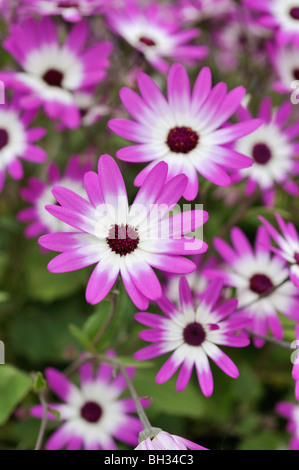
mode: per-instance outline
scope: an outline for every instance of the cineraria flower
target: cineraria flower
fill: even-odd
[[[41,163],[45,161],[47,156],[44,150],[33,143],[44,137],[46,130],[40,127],[32,128],[28,128],[34,118],[36,113],[32,111],[22,112],[19,105],[19,99],[16,95],[10,103],[0,104],[0,192],[2,191],[5,179],[6,170],[14,179],[18,180],[23,177],[23,169],[19,158],[36,163]]]
[[[204,46],[188,44],[191,40],[199,36],[199,29],[180,30],[180,26],[179,17],[173,17],[173,10],[171,6],[163,5],[153,2],[142,5],[134,0],[126,0],[122,8],[112,9],[107,12],[107,21],[109,26],[115,33],[123,38],[133,47],[139,52],[143,54],[146,60],[161,73],[166,73],[169,67],[169,65],[165,58],[183,62],[187,64],[196,62],[203,59],[208,54],[208,49]]]
[[[273,112],[272,107],[271,98],[265,98],[262,102],[257,116],[262,120],[263,125],[253,133],[239,140],[235,146],[236,150],[252,157],[255,164],[249,169],[239,170],[239,179],[247,178],[247,182],[245,192],[247,197],[253,194],[257,186],[260,188],[264,204],[268,206],[273,205],[275,194],[275,185],[281,187],[293,196],[299,196],[299,186],[290,178],[299,173],[299,165],[295,158],[299,150],[299,142],[292,141],[299,135],[299,130],[298,125],[285,127],[292,113],[292,106],[290,102],[286,102]],[[239,113],[239,117],[246,121],[252,117],[248,109],[243,108]]]
[[[277,30],[277,38],[280,43],[285,43],[292,37],[299,34],[299,3],[295,0],[262,0],[264,1],[256,0],[245,0],[245,5],[248,6],[261,13],[261,15],[257,21],[261,26]]]
[[[0,0],[0,17],[2,17],[5,21],[5,22],[9,23],[12,21],[13,11],[16,6],[17,0]]]
[[[20,64],[25,71],[12,73],[11,78],[13,85],[27,92],[21,102],[22,107],[33,108],[43,105],[46,113],[52,120],[59,119],[66,127],[75,128],[80,125],[80,113],[74,99],[74,92],[96,85],[105,77],[107,68],[109,64],[108,58],[112,48],[111,43],[107,42],[98,43],[86,49],[84,47],[87,39],[88,25],[85,21],[74,26],[65,41],[64,45],[60,45],[57,28],[51,18],[45,17],[40,20],[34,19],[27,19],[22,24],[11,26],[11,36],[3,43],[5,48]]]
[[[288,432],[293,435],[290,444],[290,450],[299,450],[299,404],[293,404],[289,402],[279,402],[276,407],[276,411],[281,415],[289,420],[287,427]]]
[[[185,450],[189,449],[194,450],[209,450],[192,442],[179,436],[173,435],[161,430],[158,434],[153,437],[148,437],[140,442],[140,444],[134,450]]]
[[[209,283],[208,279],[205,275],[205,269],[217,266],[218,261],[215,257],[211,257],[204,263],[200,254],[192,257],[192,259],[196,265],[196,270],[189,274],[185,275],[192,293],[193,298],[196,306],[197,306]],[[179,303],[179,286],[181,275],[179,274],[166,274],[166,281],[163,287],[163,294],[171,301],[176,304]]]
[[[105,98],[97,99],[94,94],[95,89],[87,89],[74,92],[74,101],[76,105],[79,110],[81,119],[81,126],[86,127],[90,126],[94,124],[99,121],[102,117],[107,115],[111,115],[112,108],[105,103]],[[66,126],[60,123],[57,127],[59,131],[64,130]]]
[[[273,89],[279,93],[282,93],[290,95],[290,90],[293,82],[299,81],[299,61],[298,57],[299,45],[299,34],[284,45],[274,42],[268,44],[267,50],[269,57],[278,76],[273,83]]]
[[[240,375],[233,361],[216,345],[239,347],[247,346],[249,342],[248,336],[244,334],[235,335],[236,331],[245,327],[249,322],[245,319],[231,314],[236,310],[237,300],[233,299],[226,301],[220,305],[218,301],[222,288],[222,283],[219,279],[212,281],[195,310],[191,291],[186,279],[182,277],[179,285],[180,299],[180,306],[177,307],[165,297],[160,298],[157,302],[165,316],[144,312],[140,312],[135,315],[136,320],[143,324],[152,328],[151,330],[145,330],[140,333],[141,339],[155,343],[135,353],[134,358],[138,360],[147,360],[164,354],[173,351],[158,373],[155,381],[160,384],[166,382],[180,368],[175,389],[180,392],[185,389],[189,382],[194,366],[196,370],[200,387],[205,396],[210,396],[213,391],[213,379],[208,357],[212,359],[221,370],[231,377],[236,378]]]
[[[276,253],[283,258],[289,263],[290,267],[289,275],[291,280],[296,287],[299,287],[299,239],[297,231],[295,227],[291,222],[285,223],[281,216],[278,214],[276,214],[276,219],[282,234],[282,235],[266,220],[260,215],[259,218],[266,228],[269,234],[273,239],[277,243],[278,247],[269,246],[269,249]]]
[[[220,186],[228,186],[231,181],[225,170],[236,168],[244,168],[252,165],[252,159],[233,150],[226,145],[256,130],[261,124],[261,120],[252,120],[228,126],[227,120],[235,113],[245,95],[244,87],[238,87],[227,94],[227,86],[223,83],[219,83],[211,90],[211,70],[205,66],[198,76],[191,95],[189,80],[186,70],[179,64],[174,64],[170,70],[168,80],[168,102],[164,97],[157,86],[148,75],[142,73],[138,75],[138,83],[142,98],[131,89],[123,88],[120,93],[121,100],[128,111],[136,121],[121,119],[111,119],[107,125],[115,132],[123,137],[139,143],[139,145],[123,148],[117,152],[117,156],[122,160],[133,162],[152,162],[142,170],[135,180],[137,186],[142,184],[146,176],[158,162],[165,161],[169,167],[169,178],[183,172],[188,178],[188,185],[183,196],[188,200],[194,199],[198,192],[198,172],[207,179]]]
[[[185,23],[195,23],[202,20],[213,19],[216,17],[221,17],[222,20],[224,14],[231,13],[234,9],[234,3],[230,0],[181,0],[179,3],[180,13]]]
[[[180,256],[206,252],[207,246],[202,240],[182,236],[205,224],[209,214],[200,210],[189,211],[166,217],[183,194],[188,180],[184,175],[179,175],[166,183],[167,173],[167,165],[162,162],[150,172],[139,191],[132,205],[129,209],[125,185],[119,169],[113,158],[108,155],[104,155],[99,159],[98,174],[91,172],[86,173],[84,183],[89,202],[69,189],[57,186],[53,190],[53,194],[60,205],[46,206],[48,212],[81,232],[48,234],[41,237],[38,242],[45,248],[60,252],[48,265],[49,270],[56,273],[76,270],[97,263],[87,285],[86,298],[89,303],[95,304],[101,301],[109,292],[120,273],[126,289],[132,300],[138,308],[146,309],[150,300],[157,300],[162,294],[161,285],[152,267],[168,272],[185,273],[192,272],[196,266],[192,261]]]
[[[61,15],[64,20],[71,22],[79,22],[85,17],[101,13],[103,5],[103,0],[29,0],[21,0],[20,10],[23,12],[36,13],[42,16]]]
[[[88,199],[84,188],[83,181],[84,174],[92,168],[92,161],[88,158],[83,164],[82,159],[79,155],[73,155],[70,159],[63,176],[62,176],[56,164],[52,162],[48,168],[47,174],[48,184],[36,177],[32,177],[28,179],[28,186],[21,189],[21,194],[23,199],[32,205],[23,209],[18,213],[17,218],[22,222],[30,222],[25,231],[25,235],[31,238],[42,234],[42,233],[70,231],[71,227],[45,211],[45,206],[57,203],[52,193],[52,189],[55,184],[63,186],[77,193],[82,197]]]
[[[67,379],[62,373],[55,369],[49,367],[45,372],[47,382],[51,390],[64,402],[63,404],[49,403],[48,419],[56,420],[55,416],[51,413],[51,409],[60,413],[60,419],[64,422],[50,437],[45,446],[45,450],[58,450],[64,448],[68,450],[78,450],[82,447],[86,450],[117,450],[115,439],[134,447],[138,442],[138,435],[142,428],[140,421],[129,413],[135,412],[135,406],[132,398],[119,398],[126,388],[126,381],[121,373],[114,377],[112,365],[101,364],[94,375],[92,363],[86,362],[80,369],[80,388]],[[31,413],[34,417],[43,418],[43,409],[40,404],[31,408]],[[134,374],[134,368],[127,368],[127,372],[131,378]],[[142,406],[148,405],[148,400],[142,400]]]
[[[265,62],[265,48],[264,39],[269,36],[269,31],[254,22],[246,10],[241,9],[236,11],[224,24],[223,27],[215,29],[213,36],[213,40],[216,46],[215,51],[217,62],[224,70],[233,70],[237,68],[249,51],[252,56],[251,58],[257,67]]]
[[[288,271],[285,261],[279,256],[272,256],[268,247],[270,243],[270,238],[265,228],[260,226],[257,232],[254,251],[248,240],[242,231],[236,227],[231,230],[231,237],[233,244],[233,248],[220,238],[214,238],[214,246],[226,263],[222,269],[210,269],[205,272],[210,278],[221,277],[226,285],[236,288],[236,296],[239,302],[238,316],[248,318],[251,323],[249,327],[255,334],[265,336],[268,326],[274,337],[280,340],[283,338],[283,329],[278,316],[278,312],[296,321],[299,321],[299,302],[298,291],[288,279]],[[264,340],[255,336],[253,340],[256,347],[264,346]]]

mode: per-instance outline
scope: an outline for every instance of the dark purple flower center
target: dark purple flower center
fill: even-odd
[[[59,1],[57,5],[58,8],[78,8],[78,2],[75,2],[64,0],[65,1],[61,0],[63,1]]]
[[[199,135],[194,131],[191,128],[182,126],[183,127],[176,127],[170,130],[168,134],[166,142],[172,152],[177,153],[182,153],[186,154],[193,150],[197,145],[199,141]]]
[[[293,70],[293,77],[296,79],[294,80],[299,80],[299,68],[297,68]]]
[[[241,46],[246,46],[248,43],[248,37],[245,33],[241,33],[239,36],[238,41]]]
[[[128,254],[133,252],[137,248],[139,241],[138,230],[131,226],[122,224],[120,226],[116,224],[112,226],[106,239],[107,242],[112,251],[113,251],[121,256],[124,256]]]
[[[0,129],[0,151],[6,146],[9,140],[9,136],[8,132],[4,129]]]
[[[62,72],[58,70],[54,69],[49,69],[42,77],[45,82],[49,85],[51,86],[62,87],[62,81],[64,77]]]
[[[81,411],[81,417],[87,421],[93,423],[94,423],[98,422],[102,415],[103,411],[100,405],[94,402],[90,401],[91,402],[87,402],[82,406]]]
[[[258,143],[260,144],[256,144],[253,148],[252,154],[255,161],[257,163],[261,165],[264,165],[268,163],[272,156],[272,153],[270,149],[267,145],[263,143]]]
[[[291,7],[290,14],[290,15],[293,19],[298,20],[299,20],[299,7],[293,7],[292,9]]]
[[[274,286],[270,278],[267,276],[263,274],[256,274],[251,277],[250,282],[250,289],[254,292],[260,295],[265,293],[272,289]]]
[[[183,335],[185,343],[190,345],[193,346],[200,346],[204,341],[206,337],[206,333],[202,325],[196,322],[192,322],[194,323],[190,323],[184,328]]]
[[[299,264],[299,253],[296,253],[294,256],[295,261],[298,266]]]
[[[139,42],[146,44],[148,46],[155,46],[156,44],[156,42],[149,38],[144,36],[143,36],[139,38]]]

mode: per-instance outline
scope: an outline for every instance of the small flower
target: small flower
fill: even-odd
[[[216,266],[220,263],[216,257],[210,257],[207,261],[203,261],[202,255],[195,255],[192,259],[196,265],[196,270],[189,274],[185,275],[192,293],[193,298],[196,306],[197,306],[202,296],[205,292],[207,288],[209,283],[209,279],[205,275],[205,269],[211,268]],[[180,300],[179,293],[179,287],[181,276],[180,274],[167,274],[165,277],[165,282],[163,286],[163,294],[171,300],[174,304],[178,304]]]
[[[84,188],[83,181],[84,173],[92,169],[92,162],[90,158],[83,163],[79,155],[75,155],[70,158],[63,176],[61,175],[57,165],[53,162],[49,165],[47,174],[48,180],[48,184],[36,177],[29,177],[27,187],[21,188],[21,194],[24,200],[32,205],[23,209],[17,215],[18,220],[22,222],[30,222],[25,231],[25,235],[30,238],[35,237],[44,233],[48,233],[60,231],[68,231],[72,230],[70,226],[54,217],[45,210],[45,205],[55,204],[55,199],[52,193],[53,185],[58,184],[78,193],[82,198],[88,199]]]
[[[231,237],[233,244],[233,248],[223,240],[219,238],[214,238],[214,246],[225,262],[224,266],[220,269],[210,269],[205,272],[210,278],[221,277],[226,285],[236,288],[236,296],[239,302],[238,316],[248,318],[251,322],[249,328],[259,335],[265,336],[269,327],[274,337],[280,340],[283,338],[283,329],[278,316],[278,312],[296,321],[299,321],[299,302],[298,291],[288,279],[288,271],[285,261],[279,256],[272,256],[269,248],[270,238],[264,226],[258,228],[254,250],[243,232],[235,226],[231,231]],[[255,336],[253,340],[256,347],[262,347],[265,341]]]
[[[40,20],[29,18],[21,24],[12,26],[9,38],[4,43],[4,47],[18,62],[23,67],[24,72],[12,73],[10,78],[14,86],[18,87],[26,92],[21,101],[22,106],[28,108],[36,108],[42,104],[45,111],[52,120],[59,119],[66,127],[77,128],[80,124],[80,113],[74,98],[74,92],[97,84],[104,79],[109,62],[108,58],[112,49],[111,43],[107,42],[98,43],[85,49],[88,32],[88,23],[80,22],[73,27],[62,46],[59,41],[58,30],[53,21],[49,17],[45,17]]]
[[[276,407],[276,411],[281,415],[289,420],[287,427],[287,431],[292,434],[292,438],[290,444],[290,450],[299,450],[299,404],[293,404],[289,402],[279,402]]]
[[[187,183],[185,175],[179,175],[166,183],[168,169],[166,164],[162,162],[150,172],[139,191],[132,205],[129,209],[125,185],[119,169],[113,158],[108,155],[104,155],[99,159],[98,174],[91,172],[86,173],[84,180],[85,188],[89,202],[72,191],[59,186],[53,187],[53,194],[59,204],[46,207],[49,213],[78,230],[78,232],[48,234],[41,237],[38,242],[45,248],[60,252],[48,265],[49,271],[58,273],[76,270],[97,263],[89,280],[86,291],[86,298],[89,303],[95,304],[101,301],[109,292],[120,273],[126,289],[132,300],[138,308],[146,309],[150,300],[157,300],[162,294],[161,285],[152,267],[168,272],[185,274],[193,271],[196,266],[192,261],[178,255],[189,255],[206,251],[207,246],[202,240],[182,236],[205,224],[209,214],[202,210],[189,211],[166,217],[180,198],[185,189]]]
[[[297,36],[287,42],[283,45],[273,41],[268,44],[267,51],[271,62],[276,73],[276,77],[273,81],[272,87],[276,92],[290,95],[292,83],[299,80],[299,60],[298,56],[299,44],[299,34]],[[296,135],[297,135],[295,127],[294,130]]]
[[[82,447],[86,450],[116,450],[117,448],[114,438],[131,446],[135,446],[138,442],[138,434],[142,428],[140,420],[130,414],[135,411],[134,401],[130,398],[119,398],[127,387],[123,375],[119,373],[115,378],[113,374],[113,367],[102,363],[94,375],[91,362],[87,362],[79,368],[81,386],[79,388],[58,370],[51,368],[46,369],[45,374],[50,389],[62,400],[64,404],[48,403],[48,419],[56,420],[55,416],[51,413],[51,409],[58,412],[63,423],[50,437],[45,446],[45,450],[58,450],[64,448],[68,450],[78,450]],[[31,408],[31,413],[34,417],[42,418],[43,410],[41,404]],[[134,373],[134,368],[128,368],[127,372],[132,379]],[[148,406],[148,400],[142,400],[142,406]]]
[[[135,317],[137,321],[153,329],[140,332],[141,339],[155,343],[135,353],[134,358],[138,360],[147,360],[164,354],[173,351],[158,373],[155,381],[160,384],[166,382],[180,368],[176,386],[177,391],[183,391],[188,384],[194,367],[196,368],[199,384],[205,396],[210,396],[213,391],[213,379],[208,356],[229,376],[235,378],[239,376],[238,369],[232,361],[216,344],[241,348],[250,344],[246,334],[235,335],[236,331],[247,325],[247,320],[231,315],[235,310],[237,305],[237,299],[231,299],[219,305],[218,301],[222,288],[222,282],[218,280],[213,281],[208,287],[197,308],[195,310],[191,291],[186,279],[182,277],[179,285],[180,299],[180,306],[177,307],[165,297],[160,298],[157,303],[166,316],[143,312],[137,313]]]
[[[156,85],[149,76],[143,73],[138,75],[138,81],[141,97],[131,89],[123,88],[120,93],[123,104],[136,121],[113,119],[109,121],[108,126],[115,132],[125,138],[138,142],[138,145],[124,148],[117,152],[117,157],[122,160],[134,162],[152,162],[144,168],[135,180],[135,185],[140,186],[151,169],[160,161],[165,161],[169,166],[169,178],[183,172],[188,178],[188,184],[183,196],[188,200],[194,199],[198,192],[198,177],[197,172],[215,184],[222,186],[227,186],[232,182],[226,171],[233,168],[238,169],[249,167],[253,164],[252,159],[235,151],[227,146],[238,139],[256,130],[261,124],[260,120],[251,120],[233,125],[228,125],[228,120],[236,111],[245,95],[244,87],[238,87],[228,93],[225,83],[219,83],[211,89],[211,70],[206,67],[202,69],[197,78],[191,95],[189,79],[186,70],[179,64],[174,64],[170,70],[168,78],[168,102],[164,97]]]
[[[270,244],[269,249],[276,253],[283,258],[289,263],[289,272],[290,278],[293,283],[296,287],[299,287],[299,239],[297,231],[294,225],[290,222],[286,223],[280,215],[276,213],[276,219],[282,234],[282,235],[263,217],[259,215],[259,218],[266,228],[270,236],[271,236],[278,246],[279,247],[272,247]]]
[[[257,21],[261,26],[266,27],[275,31],[277,40],[282,44],[299,34],[299,7],[298,2],[291,0],[263,0],[262,2],[259,0],[245,0],[245,5],[260,13]]]
[[[107,12],[107,16],[108,26],[117,34],[122,37],[133,47],[144,56],[147,61],[161,73],[166,73],[169,67],[169,65],[165,58],[179,61],[186,63],[196,63],[207,55],[208,51],[206,47],[188,44],[191,40],[199,36],[199,29],[180,30],[180,17],[175,14],[175,10],[169,5],[164,5],[154,2],[143,4],[134,0],[127,0],[123,3],[122,8],[113,8]]]
[[[65,21],[75,23],[81,21],[85,17],[101,13],[103,6],[103,0],[53,0],[49,1],[45,0],[21,0],[20,9],[22,13],[35,13],[44,16],[61,15]]]
[[[14,179],[18,180],[23,177],[23,168],[19,158],[36,163],[42,163],[46,160],[47,156],[44,150],[33,143],[44,137],[46,130],[40,127],[36,128],[28,128],[34,118],[36,113],[32,111],[23,112],[20,107],[19,97],[15,96],[12,101],[5,104],[0,104],[0,192],[2,191],[5,179],[6,170]]]
[[[179,436],[173,435],[161,430],[153,437],[148,437],[140,442],[140,444],[134,450],[188,450],[186,449],[195,450],[209,450],[192,442]]]
[[[298,153],[299,147],[299,142],[294,140],[299,134],[298,126],[296,131],[294,126],[286,126],[292,112],[292,106],[290,102],[286,102],[273,112],[271,99],[265,98],[262,102],[258,113],[258,117],[263,123],[261,127],[251,134],[239,140],[235,146],[235,150],[250,156],[254,160],[254,164],[251,168],[238,171],[240,179],[247,178],[247,182],[245,190],[246,196],[252,195],[256,188],[259,187],[264,204],[268,206],[273,205],[275,194],[275,186],[281,187],[294,197],[299,195],[299,187],[292,179],[295,175],[299,173],[299,166],[295,158]],[[243,108],[240,112],[242,119],[246,121],[252,117],[250,113],[247,109]]]
[[[179,3],[180,13],[182,17],[184,22],[188,24],[193,24],[199,21],[206,20],[212,20],[219,19],[223,20],[223,16],[234,11],[234,3],[230,0],[180,0]]]

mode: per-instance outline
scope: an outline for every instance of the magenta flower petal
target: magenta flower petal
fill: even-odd
[[[211,89],[211,71],[205,67],[198,75],[191,93],[189,78],[185,69],[182,65],[177,63],[170,68],[168,79],[167,102],[151,78],[143,73],[138,76],[138,84],[141,96],[125,88],[120,91],[121,98],[126,108],[134,120],[114,119],[109,121],[109,128],[124,138],[135,141],[138,145],[121,149],[117,153],[118,158],[133,162],[150,162],[148,166],[142,170],[135,180],[137,186],[141,185],[156,162],[165,161],[169,166],[168,180],[178,174],[183,173],[187,176],[187,183],[183,195],[188,200],[192,200],[196,197],[198,190],[197,171],[216,185],[227,186],[232,183],[227,171],[233,168],[241,169],[251,167],[252,159],[243,152],[228,149],[226,144],[233,144],[239,139],[252,133],[262,124],[262,120],[249,118],[246,122],[228,125],[228,121],[238,109],[245,93],[245,89],[241,86],[227,93],[227,85],[221,82]]]
[[[129,208],[126,190],[122,176],[113,158],[105,154],[99,161],[99,175],[89,171],[84,177],[85,189],[82,195],[67,188],[55,186],[53,193],[60,205],[47,205],[46,210],[53,216],[77,230],[67,234],[49,234],[40,238],[39,243],[44,247],[61,253],[49,263],[49,269],[54,272],[62,272],[76,269],[98,263],[91,276],[86,291],[86,300],[93,304],[102,300],[108,293],[120,273],[128,293],[134,303],[141,309],[146,309],[149,300],[158,300],[162,294],[160,282],[153,268],[182,274],[194,270],[196,265],[183,255],[206,252],[207,246],[200,238],[184,237],[184,233],[190,233],[203,225],[208,220],[208,214],[204,211],[188,211],[173,217],[166,217],[176,204],[186,188],[187,180],[186,175],[178,175],[168,180],[168,165],[161,161],[148,174],[131,207]],[[27,190],[27,196],[31,197]]]
[[[156,382],[160,384],[166,382],[179,370],[176,387],[179,392],[185,389],[190,380],[194,367],[197,373],[199,384],[205,396],[210,396],[213,391],[213,378],[208,358],[210,357],[228,376],[235,378],[239,375],[238,369],[228,356],[219,349],[217,344],[238,347],[243,347],[249,344],[248,336],[241,332],[236,336],[236,332],[247,326],[249,322],[243,318],[239,319],[238,315],[234,312],[237,305],[236,299],[232,299],[219,305],[219,300],[223,283],[219,279],[212,282],[200,300],[197,308],[195,308],[190,288],[186,279],[182,277],[179,282],[180,304],[178,308],[164,296],[156,302],[165,314],[160,316],[152,313],[139,312],[135,316],[136,320],[151,328],[141,332],[140,336],[143,340],[153,343],[135,353],[134,358],[138,360],[147,360],[171,352],[171,354],[160,369],[156,377]]]
[[[100,261],[95,268],[89,279],[86,290],[86,299],[88,303],[95,304],[99,302],[107,295],[114,284],[118,275],[119,270],[119,266],[113,263],[110,256],[110,260],[108,256]]]
[[[44,448],[48,450],[56,450],[60,449],[73,450],[85,449],[96,450],[118,450],[114,438],[135,447],[138,442],[138,435],[142,428],[140,421],[130,413],[136,412],[135,404],[132,399],[122,399],[121,395],[125,391],[127,384],[124,377],[120,372],[114,379],[113,374],[114,367],[102,362],[95,371],[93,362],[87,362],[80,366],[80,387],[79,389],[60,372],[54,369],[46,369],[46,377],[50,389],[63,400],[64,404],[49,404],[49,407],[60,412],[60,419],[62,423],[50,437]],[[31,408],[31,413],[34,417],[42,418],[43,414],[42,405]],[[131,380],[135,371],[133,367],[125,369]],[[149,405],[149,400],[141,400],[141,406],[145,407]],[[114,351],[107,351],[107,356],[114,356]],[[49,419],[58,421],[49,413]]]
[[[78,392],[77,388],[60,372],[52,368],[48,368],[45,373],[47,381],[50,387],[58,397],[65,401],[68,401],[72,395],[77,396]]]

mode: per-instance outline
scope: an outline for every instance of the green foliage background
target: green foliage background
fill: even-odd
[[[49,366],[64,370],[89,344],[108,318],[111,302],[109,297],[94,308],[86,303],[84,293],[91,268],[65,274],[52,274],[47,271],[47,264],[53,255],[41,252],[36,239],[27,240],[24,236],[24,226],[16,220],[17,211],[26,206],[19,196],[19,188],[25,185],[27,176],[36,175],[44,179],[47,167],[25,163],[25,178],[20,184],[8,177],[4,191],[0,196],[0,339],[4,341],[6,350],[6,365],[0,365],[0,449],[34,449],[40,423],[29,415],[29,408],[39,401],[33,387],[32,374]],[[215,391],[211,398],[204,398],[194,375],[185,392],[175,392],[175,377],[162,386],[155,383],[155,376],[165,357],[143,364],[138,362],[135,383],[138,394],[151,397],[152,403],[148,410],[148,416],[153,425],[162,428],[171,433],[181,435],[206,447],[217,450],[286,449],[290,438],[285,431],[285,423],[275,412],[275,404],[281,400],[294,400],[294,386],[291,376],[291,352],[268,343],[264,348],[258,350],[251,346],[238,350],[224,348],[240,369],[240,379],[232,380],[212,365],[215,387]],[[114,156],[117,150],[128,143],[107,129],[107,117],[90,128],[58,133],[53,125],[41,111],[35,124],[47,127],[48,133],[40,144],[48,152],[48,161],[55,161],[63,172],[70,155],[81,153],[88,147],[93,147],[97,159],[101,154],[108,153]],[[200,178],[200,200],[211,216],[204,228],[204,239],[210,246],[208,254],[213,254],[212,238],[220,233],[228,239],[230,225],[245,200],[243,184],[225,189],[217,199],[216,187]],[[277,105],[282,100],[270,90],[271,80],[268,63],[256,64],[248,54],[241,55],[238,70],[231,74],[219,69],[213,49],[206,63],[212,68],[214,82],[225,81],[230,89],[238,85],[244,85],[252,96],[251,107],[255,112],[263,96],[271,95]],[[133,318],[137,310],[121,286],[116,318],[98,346],[99,353],[113,347],[124,363],[132,364],[132,354],[143,345],[138,336],[141,327]],[[119,89],[126,84],[126,76],[137,59],[143,68],[165,88],[166,79],[155,72],[121,40],[113,38],[115,49],[107,81],[99,88],[99,96],[107,95],[110,105],[120,109],[124,115],[118,95]],[[266,215],[270,222],[274,222],[273,213],[262,207],[260,197],[257,197],[250,207],[239,217],[238,224],[253,241],[258,223],[257,214]],[[298,225],[298,200],[293,200],[279,189],[275,210]],[[131,202],[138,190],[132,184],[142,166],[118,162],[124,175]],[[294,340],[293,323],[283,318],[285,329],[285,340]],[[6,70],[12,67],[11,58],[1,49],[0,68]],[[232,192],[237,192],[239,198],[234,206],[226,206],[223,199]],[[205,24],[200,42],[211,46],[209,24]],[[194,80],[202,64],[198,67],[191,69],[190,74]],[[49,422],[47,435],[57,426]],[[1,38],[5,38],[6,30],[2,24]],[[148,311],[158,311],[154,305]]]

